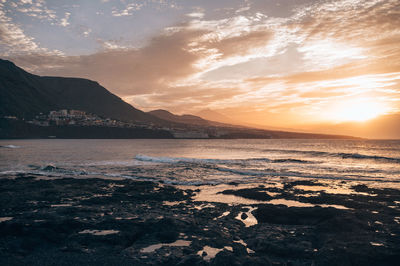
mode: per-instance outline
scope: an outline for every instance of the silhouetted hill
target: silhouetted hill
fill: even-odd
[[[74,109],[81,110],[99,115],[124,121],[133,121],[163,123],[160,119],[137,109],[133,107],[94,81],[78,78],[48,77],[43,77],[31,74],[18,67],[9,61],[0,59],[0,116],[9,115],[14,115],[19,117],[30,118],[40,113],[47,113],[52,110],[65,109]]]
[[[203,126],[230,126],[230,125],[213,121],[206,120],[200,117],[193,115],[186,114],[182,115],[176,115],[166,110],[158,109],[159,110],[155,110],[148,112],[148,113],[161,119],[177,123],[181,123],[185,124]]]
[[[208,120],[222,123],[235,124],[241,124],[231,118],[224,115],[216,111],[209,109],[204,109],[196,113],[195,114],[195,115]]]

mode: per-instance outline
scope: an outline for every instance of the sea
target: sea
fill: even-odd
[[[0,140],[0,178],[5,178],[29,175],[46,178],[121,178],[151,181],[183,186],[230,184],[257,184],[275,180],[305,179],[320,180],[347,180],[359,182],[370,182],[395,185],[400,183],[400,140],[298,140],[278,139],[256,140],[244,139],[232,140],[150,139],[113,140],[109,139],[82,139],[78,140],[60,139],[36,139],[34,140]]]

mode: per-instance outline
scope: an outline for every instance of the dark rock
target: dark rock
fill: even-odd
[[[272,197],[268,195],[266,189],[262,188],[253,188],[249,189],[231,190],[226,190],[219,193],[230,195],[232,195],[239,196],[244,198],[258,200],[263,201],[267,201],[272,199]]]
[[[47,166],[42,169],[42,170],[47,171],[52,171],[56,170],[56,167],[52,165],[47,165]]]
[[[163,186],[150,182],[140,182],[132,180],[65,179],[38,180],[22,176],[16,179],[0,179],[0,209],[3,217],[13,217],[12,220],[0,222],[0,265],[182,265],[373,265],[397,265],[400,258],[400,228],[393,218],[400,216],[400,209],[387,206],[397,206],[394,201],[399,201],[399,190],[373,189],[375,196],[323,194],[308,199],[292,192],[296,191],[288,184],[286,189],[274,188],[277,193],[288,199],[354,206],[349,210],[317,207],[307,208],[288,207],[281,205],[261,204],[251,205],[258,208],[252,212],[259,223],[246,228],[243,223],[234,218],[241,212],[249,211],[249,207],[214,203],[212,208],[198,209],[192,207],[203,204],[191,201],[194,192],[190,190],[183,191],[175,187]],[[234,251],[223,250],[208,262],[196,253],[206,245],[221,248],[229,245]],[[271,188],[256,187],[247,189],[244,193],[266,194]],[[150,253],[140,252],[143,248],[160,243],[166,244]],[[190,241],[188,246],[167,246],[178,240]],[[183,202],[178,205],[168,206],[163,204],[163,200]],[[214,219],[227,211],[231,212],[228,217]],[[101,230],[94,233],[81,233],[85,230]],[[248,246],[233,242],[242,239]],[[72,206],[54,206],[69,202]],[[371,193],[371,188],[358,187]],[[245,220],[248,216],[244,213],[240,217]],[[374,247],[370,242],[383,244]],[[248,253],[246,247],[256,252]],[[112,232],[103,236],[100,232]]]

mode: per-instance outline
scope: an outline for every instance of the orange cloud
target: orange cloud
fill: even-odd
[[[400,58],[400,48],[398,44],[400,39],[400,5],[398,1],[390,0],[363,1],[359,0],[341,0],[318,3],[298,8],[291,17],[285,18],[268,17],[259,13],[246,16],[236,14],[232,17],[215,20],[206,20],[203,13],[189,16],[190,21],[167,28],[159,35],[153,38],[143,47],[134,49],[128,48],[108,50],[85,56],[70,56],[39,54],[28,54],[10,57],[18,64],[40,74],[84,77],[97,80],[107,88],[136,106],[146,110],[164,108],[180,113],[188,113],[207,108],[223,110],[231,116],[242,118],[250,115],[250,120],[259,123],[285,124],[324,118],[316,116],[322,110],[338,101],[361,97],[367,98],[373,96],[380,106],[385,106],[385,113],[399,110]]]

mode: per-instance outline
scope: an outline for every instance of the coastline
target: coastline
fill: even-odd
[[[400,258],[400,194],[398,189],[349,184],[345,181],[336,182],[335,187],[317,181],[305,180],[283,180],[279,183],[266,183],[262,185],[239,185],[178,187],[157,183],[125,179],[113,180],[92,178],[84,179],[55,179],[50,176],[26,176],[21,174],[14,178],[1,178],[0,261],[1,265],[74,265],[78,264],[129,265],[285,265],[395,265]],[[233,197],[239,201],[229,203]],[[228,197],[228,201],[223,203],[224,197]]]

